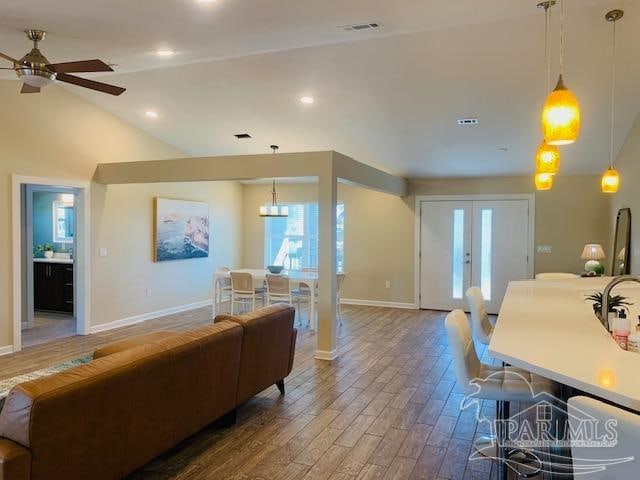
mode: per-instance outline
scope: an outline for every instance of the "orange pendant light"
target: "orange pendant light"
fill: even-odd
[[[535,183],[536,189],[542,191],[549,190],[552,188],[553,184],[554,175],[547,173],[536,173],[535,178]]]
[[[613,167],[608,169],[607,169],[603,175],[601,182],[602,193],[617,193],[619,189],[620,181],[619,173]]]
[[[614,138],[615,116],[615,97],[616,75],[616,63],[615,59],[616,47],[616,22],[623,17],[625,11],[619,10],[612,10],[605,15],[605,19],[613,24],[612,59],[611,99],[610,148],[610,166],[603,174],[601,182],[601,188],[603,193],[613,194],[618,192],[620,184],[620,175],[614,167]]]
[[[564,67],[564,0],[560,0],[561,6],[561,35],[560,58],[560,74],[556,87],[549,95],[545,103],[542,114],[542,129],[544,138],[547,144],[556,146],[570,144],[575,142],[580,132],[580,108],[577,99],[573,93],[565,86],[563,77]]]
[[[560,160],[560,153],[558,147],[550,145],[543,141],[537,150],[536,159],[536,174],[545,173],[554,175],[559,172]]]

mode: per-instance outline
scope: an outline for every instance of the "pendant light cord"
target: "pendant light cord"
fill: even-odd
[[[615,115],[615,99],[616,77],[616,22],[614,19],[613,23],[612,59],[611,91],[611,103],[610,148],[610,165],[613,170],[614,163],[614,137]]]
[[[549,39],[550,23],[550,4],[545,5],[545,55],[546,73],[546,77],[545,96],[549,93],[550,89],[551,81],[551,73],[550,50]]]
[[[564,0],[560,0],[561,13],[560,28],[560,75],[562,76],[564,73],[564,60],[565,38],[564,25],[565,9]]]

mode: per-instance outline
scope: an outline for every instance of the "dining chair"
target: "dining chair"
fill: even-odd
[[[635,414],[592,398],[581,396],[569,398],[568,403],[569,432],[573,435],[571,439],[571,452],[574,476],[578,474],[584,475],[588,480],[625,479],[637,478],[640,467],[640,416]],[[591,426],[591,433],[605,433],[615,435],[616,445],[608,446],[597,446],[586,444],[585,441],[598,439],[581,437],[578,435],[591,434],[585,428]],[[605,425],[609,425],[610,429],[607,433]]]
[[[480,342],[486,345],[490,343],[492,333],[494,327],[490,321],[487,308],[481,289],[477,287],[473,286],[466,291],[466,296],[470,311],[472,331],[475,338]]]
[[[231,301],[232,286],[230,277],[225,277],[217,278],[214,274],[213,305],[213,315],[220,312],[220,308],[223,302]],[[216,269],[216,273],[230,272],[230,268],[223,266]]]
[[[253,312],[256,308],[256,304],[259,299],[264,301],[264,288],[254,288],[254,282],[253,277],[250,273],[242,272],[231,272],[230,274],[232,288],[231,297],[231,315],[235,314],[235,305],[247,306],[250,305]]]
[[[524,370],[506,366],[495,366],[482,363],[477,354],[466,314],[461,310],[453,310],[444,320],[457,381],[457,387],[470,399],[497,401],[498,413],[502,420],[509,419],[509,402],[532,402],[534,397],[544,392],[552,396],[558,391],[554,382]],[[499,466],[506,478],[507,464],[518,472],[519,477],[530,478],[540,472],[543,466],[541,459],[529,450],[512,448],[508,450],[497,447],[496,437],[482,436],[475,441],[474,448],[481,454],[498,460]],[[498,436],[503,442],[509,438],[505,427],[506,422],[497,422]],[[524,472],[518,469],[525,468]]]
[[[266,300],[268,305],[275,303],[282,302],[292,304],[293,299],[289,279],[286,275],[282,275],[266,274]]]
[[[535,280],[551,280],[572,279],[579,278],[578,275],[572,273],[554,272],[549,272],[545,273],[539,273],[535,275]]]

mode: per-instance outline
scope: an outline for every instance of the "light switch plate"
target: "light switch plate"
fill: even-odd
[[[538,245],[537,248],[537,253],[542,254],[551,254],[552,252],[552,246],[550,245]]]
[[[102,248],[99,249],[99,256],[102,257],[107,257],[108,253],[107,248],[102,247]]]

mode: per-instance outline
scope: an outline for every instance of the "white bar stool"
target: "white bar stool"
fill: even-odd
[[[589,480],[624,479],[638,478],[640,467],[640,416],[591,398],[580,396],[568,399],[568,411],[570,430],[578,435],[584,431],[584,417],[590,422],[597,421],[598,429],[603,429],[606,424],[612,425],[612,420],[618,423],[611,428],[617,435],[615,446],[606,447],[602,446],[597,447],[580,445],[580,440],[590,440],[589,438],[577,439],[572,438],[571,449],[574,476],[583,475]]]
[[[493,331],[494,325],[490,322],[488,312],[481,289],[477,287],[471,287],[466,291],[466,295],[471,315],[471,325],[474,336],[477,340],[485,345],[489,345]]]
[[[482,363],[477,356],[466,314],[460,310],[456,310],[447,315],[445,323],[453,358],[453,362],[458,384],[464,393],[477,399],[497,401],[498,420],[507,420],[509,416],[509,402],[531,402],[534,396],[543,392],[553,395],[556,390],[555,384],[544,378],[523,370],[511,367],[497,367]],[[508,433],[504,430],[505,422],[499,421],[497,431],[498,443],[490,446],[476,444],[476,450],[492,458],[496,458],[499,464],[498,479],[506,478],[508,466],[521,478],[530,478],[539,474],[543,466],[541,459],[532,453],[525,450],[513,449],[506,451],[503,445]],[[490,454],[483,453],[487,448],[494,449]],[[517,466],[526,466],[526,471],[520,471]]]

